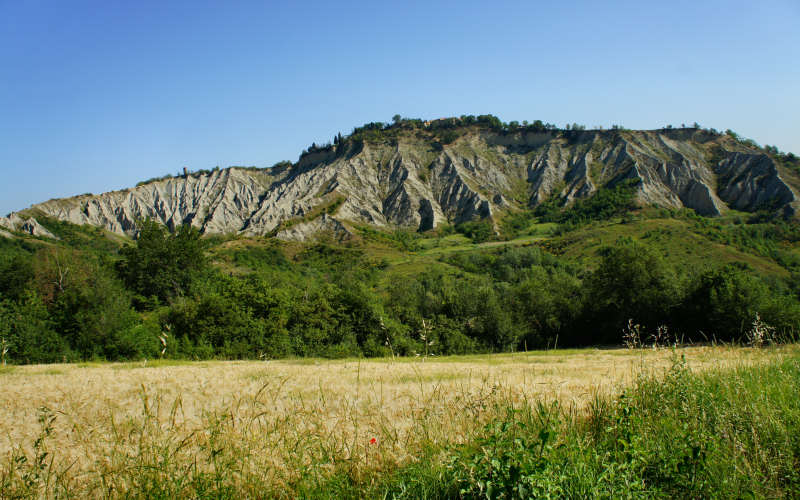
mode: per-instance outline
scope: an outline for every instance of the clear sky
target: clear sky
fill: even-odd
[[[506,121],[539,119],[559,125],[575,122],[591,126],[618,124],[635,129],[694,123],[723,130],[729,128],[756,141],[800,154],[800,0],[584,1],[530,1],[376,2],[160,1],[0,0],[0,216],[50,198],[129,187],[141,180],[178,171],[185,165],[192,169],[245,165],[269,166],[282,159],[296,160],[302,149],[369,121],[389,121],[394,114],[424,118],[491,113]]]

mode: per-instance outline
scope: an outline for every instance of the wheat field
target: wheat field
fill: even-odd
[[[595,398],[615,393],[643,372],[662,371],[681,356],[693,370],[753,363],[787,354],[794,346],[761,350],[726,346],[671,349],[607,350],[589,349],[421,359],[238,361],[200,362],[145,361],[139,362],[5,367],[0,373],[0,470],[8,477],[15,467],[41,462],[52,481],[41,490],[53,495],[60,488],[84,496],[110,496],[133,489],[143,470],[178,476],[225,470],[226,477],[238,490],[247,491],[247,484],[268,485],[278,491],[309,475],[323,480],[328,474],[345,469],[352,475],[372,474],[411,460],[424,449],[462,442],[489,419],[499,402],[520,405],[554,401],[570,412],[582,412]]]

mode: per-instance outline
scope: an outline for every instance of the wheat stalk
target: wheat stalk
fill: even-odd
[[[765,323],[760,317],[759,313],[757,311],[756,313],[750,329],[747,333],[748,344],[754,347],[761,347],[768,343],[772,343],[774,340],[774,334],[775,328]]]
[[[623,339],[625,344],[628,349],[634,349],[642,346],[641,337],[641,325],[633,323],[633,319],[629,319],[627,327],[623,331]]]
[[[428,341],[430,331],[433,329],[433,325],[427,324],[423,318],[422,323],[422,329],[420,333],[420,338],[424,345],[425,349],[423,361],[429,356],[428,348],[436,342],[432,340]]]
[[[163,358],[167,349],[168,332],[171,330],[171,325],[168,324],[164,326],[166,331],[162,331],[162,332],[159,336],[159,340],[162,346],[161,355],[162,359]]]
[[[0,361],[2,365],[2,366],[6,366],[6,356],[9,350],[9,344],[4,337],[0,339]]]

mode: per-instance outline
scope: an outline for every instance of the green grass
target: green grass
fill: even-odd
[[[66,372],[64,370],[55,368],[50,368],[35,372],[35,374],[40,375],[62,375]]]
[[[90,361],[88,362],[80,362],[75,364],[76,367],[81,368],[97,368],[102,367],[106,364],[102,361]]]
[[[787,271],[771,258],[748,252],[714,241],[710,238],[692,231],[693,224],[691,221],[670,218],[636,220],[626,223],[616,220],[594,223],[546,240],[541,243],[544,248],[573,261],[580,262],[589,267],[594,267],[601,259],[600,250],[604,247],[613,245],[620,239],[629,238],[641,240],[658,249],[666,261],[678,269],[687,270],[708,268],[731,262],[745,262],[761,274],[782,277],[788,276]]]
[[[111,368],[115,370],[126,370],[148,368],[156,368],[170,366],[178,366],[187,365],[198,366],[197,361],[178,359],[155,359],[153,360],[144,360],[137,362],[111,363]],[[207,362],[199,365],[202,366],[208,366]]]
[[[800,495],[800,361],[796,349],[766,349],[758,354],[761,360],[732,367],[694,373],[676,350],[671,368],[657,374],[647,369],[645,351],[641,373],[633,385],[612,397],[595,397],[587,411],[560,405],[552,400],[527,401],[514,398],[500,389],[461,403],[483,424],[465,432],[465,440],[436,445],[424,440],[416,455],[400,462],[387,461],[383,466],[360,468],[353,460],[371,460],[369,450],[355,459],[334,461],[326,455],[312,455],[323,462],[302,463],[277,486],[269,470],[247,469],[249,449],[234,440],[217,439],[232,425],[249,425],[247,420],[237,423],[225,411],[208,413],[199,432],[208,436],[188,464],[177,460],[188,441],[171,435],[155,416],[161,400],[151,400],[143,389],[143,419],[138,427],[120,420],[119,435],[107,437],[131,445],[115,448],[103,476],[92,479],[92,491],[111,498],[433,498],[793,498]],[[41,434],[29,451],[16,450],[0,470],[0,498],[70,497],[81,478],[70,476],[69,471],[52,467],[50,441],[56,415],[47,408],[40,409]],[[564,353],[591,353],[591,349],[522,354],[533,359]],[[481,356],[452,356],[450,360],[480,361]],[[426,375],[404,377],[405,382],[429,381]]]
[[[765,364],[694,374],[676,354],[672,368],[664,375],[642,375],[634,386],[613,399],[596,398],[587,416],[553,403],[503,402],[492,408],[499,414],[469,442],[446,450],[428,449],[419,460],[381,477],[358,481],[339,474],[321,486],[313,494],[342,498],[766,498],[798,497],[800,488],[800,358],[776,359]]]
[[[397,378],[397,382],[402,383],[426,383],[433,382],[437,383],[468,378],[470,374],[466,373],[435,373],[429,374],[404,375]]]

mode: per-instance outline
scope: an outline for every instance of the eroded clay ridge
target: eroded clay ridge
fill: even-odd
[[[37,212],[77,224],[91,224],[119,234],[134,235],[138,219],[149,217],[172,227],[187,222],[207,234],[238,233],[250,235],[276,235],[282,239],[304,240],[323,231],[345,238],[354,224],[427,230],[443,224],[496,216],[500,213],[534,206],[556,195],[567,202],[588,197],[601,187],[612,186],[626,179],[639,179],[637,197],[642,204],[672,208],[689,207],[704,215],[716,216],[730,209],[752,211],[765,208],[793,217],[799,207],[793,173],[784,171],[767,153],[722,135],[699,129],[678,129],[647,131],[586,131],[527,133],[501,133],[474,128],[463,131],[452,143],[443,145],[422,133],[397,134],[390,139],[351,143],[307,155],[290,167],[267,169],[231,168],[155,181],[126,190],[47,201],[0,220],[0,227],[47,236],[46,231],[35,219]]]

